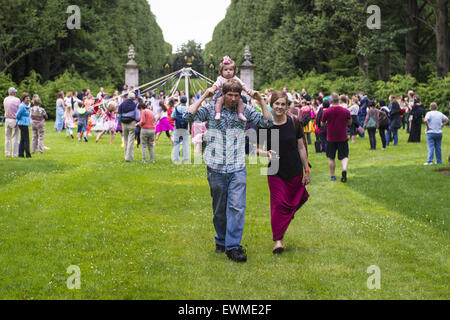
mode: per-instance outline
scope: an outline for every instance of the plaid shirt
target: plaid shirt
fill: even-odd
[[[245,166],[245,132],[247,127],[247,123],[239,120],[236,109],[229,111],[227,108],[223,107],[220,120],[215,120],[215,111],[214,104],[210,103],[205,106],[200,107],[195,115],[187,111],[183,117],[187,122],[199,121],[203,122],[208,120],[208,130],[205,134],[207,145],[204,156],[205,162],[209,168],[218,173],[233,173],[242,170]],[[270,128],[273,124],[273,120],[268,120],[264,118],[262,114],[253,107],[244,104],[244,114],[248,122],[260,128]]]

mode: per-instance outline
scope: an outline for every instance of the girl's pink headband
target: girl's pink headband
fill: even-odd
[[[231,58],[229,56],[225,56],[223,59],[222,63],[225,64],[231,64],[232,62]]]

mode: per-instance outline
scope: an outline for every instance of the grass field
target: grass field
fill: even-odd
[[[444,166],[426,166],[426,138],[422,133],[422,144],[408,144],[404,131],[400,132],[399,146],[381,150],[378,136],[378,151],[370,151],[368,137],[351,144],[348,183],[330,182],[327,159],[310,148],[311,175],[312,183],[307,187],[311,198],[297,214],[285,236],[286,251],[280,256],[273,256],[267,178],[259,174],[262,165],[248,165],[246,222],[242,243],[248,252],[248,263],[240,264],[231,261],[223,254],[215,254],[210,194],[204,165],[174,165],[170,159],[171,146],[164,135],[156,147],[156,164],[142,165],[140,149],[135,151],[135,162],[125,164],[119,136],[111,147],[108,135],[98,143],[91,136],[89,143],[79,143],[53,131],[53,122],[48,122],[45,144],[52,149],[30,159],[5,159],[2,148],[0,155],[0,299],[446,299],[450,298],[449,202],[450,176],[437,171],[450,168],[447,160],[450,154],[450,128],[445,128],[442,148]],[[69,276],[66,269],[72,265],[79,266],[81,273],[81,289],[69,290],[66,283]],[[369,290],[367,267],[377,265],[381,271],[381,290]],[[4,128],[0,128],[0,146],[4,146]]]

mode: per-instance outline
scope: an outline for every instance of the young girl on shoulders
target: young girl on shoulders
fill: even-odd
[[[220,75],[215,83],[212,87],[214,91],[219,90],[221,95],[217,100],[215,106],[215,120],[220,120],[222,108],[224,103],[224,98],[222,94],[222,90],[223,86],[228,80],[232,79],[236,80],[240,82],[244,90],[250,95],[250,90],[246,86],[236,75],[238,71],[236,64],[229,56],[225,56],[222,61],[220,65]],[[248,121],[244,115],[244,102],[240,98],[237,108],[238,118],[243,121]]]

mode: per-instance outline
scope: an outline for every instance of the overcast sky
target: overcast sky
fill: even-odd
[[[206,43],[212,40],[213,31],[215,27],[221,20],[225,18],[226,11],[232,0],[148,0],[153,14],[156,16],[157,22],[162,29],[165,41],[171,44],[174,53],[180,45],[194,39],[197,43],[201,43],[204,49]]]

